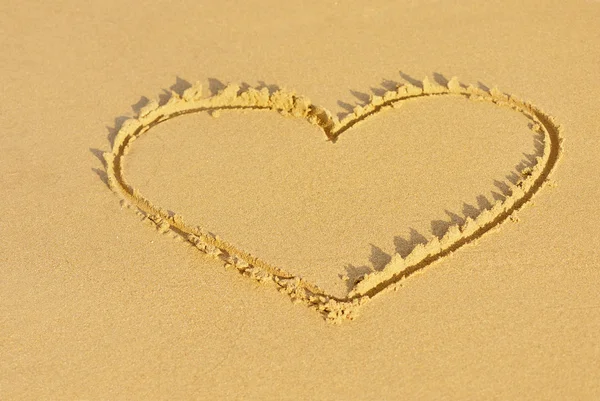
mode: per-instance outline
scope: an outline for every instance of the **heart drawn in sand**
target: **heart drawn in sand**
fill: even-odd
[[[152,100],[140,110],[138,117],[125,121],[115,137],[112,150],[104,154],[109,186],[129,205],[134,207],[155,225],[160,232],[172,231],[206,254],[237,270],[242,274],[255,280],[273,285],[292,299],[317,310],[329,321],[336,323],[356,317],[361,306],[377,295],[397,287],[410,275],[446,257],[464,245],[472,242],[499,225],[527,203],[547,182],[562,152],[561,128],[552,117],[534,105],[503,93],[495,88],[489,91],[460,84],[457,78],[452,78],[444,87],[424,79],[421,87],[407,84],[386,92],[381,96],[373,96],[369,104],[357,108],[341,121],[324,108],[313,104],[306,98],[281,89],[272,93],[266,88],[260,89],[249,88],[241,90],[238,85],[229,85],[214,96],[203,97],[201,84],[192,85],[181,96],[174,92],[164,105]],[[543,136],[543,151],[520,181],[510,186],[508,195],[483,211],[475,218],[468,217],[463,223],[452,225],[441,238],[434,237],[425,244],[418,244],[405,258],[396,253],[382,270],[363,275],[345,297],[336,297],[304,279],[248,253],[216,235],[186,221],[182,216],[155,205],[127,182],[122,167],[123,160],[136,139],[157,124],[180,115],[204,111],[233,110],[272,110],[289,117],[302,119],[319,127],[330,141],[335,142],[340,135],[367,118],[375,118],[380,111],[412,98],[440,97],[451,96],[486,102],[513,110],[529,119],[532,130]]]

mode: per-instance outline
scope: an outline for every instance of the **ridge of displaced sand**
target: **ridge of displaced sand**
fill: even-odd
[[[229,85],[216,95],[204,97],[199,83],[184,91],[182,95],[172,92],[168,101],[162,105],[151,99],[140,111],[138,117],[124,121],[116,136],[111,151],[104,153],[109,187],[122,198],[123,204],[132,207],[162,233],[170,233],[176,238],[183,239],[203,252],[256,281],[273,284],[295,302],[302,303],[317,310],[330,322],[337,323],[357,317],[360,307],[375,296],[391,289],[396,289],[407,277],[444,258],[463,246],[473,242],[508,219],[514,212],[520,209],[546,184],[562,153],[561,128],[551,116],[532,104],[503,93],[496,88],[486,91],[472,86],[464,87],[455,76],[444,86],[432,83],[426,77],[422,82],[422,87],[407,84],[386,92],[381,96],[372,96],[369,104],[356,107],[353,112],[340,120],[325,108],[313,104],[306,98],[289,91],[279,90],[272,93],[267,89],[241,88],[237,85]],[[425,244],[419,244],[405,258],[396,253],[382,270],[363,275],[345,298],[335,297],[305,280],[268,263],[242,250],[200,227],[185,222],[182,216],[155,205],[125,180],[122,161],[137,138],[159,123],[183,114],[205,111],[214,113],[224,109],[269,109],[294,118],[302,118],[321,128],[329,140],[334,142],[342,133],[385,108],[397,106],[403,101],[413,98],[444,95],[461,96],[474,101],[486,101],[519,112],[531,121],[531,130],[543,135],[543,152],[516,184],[509,184],[509,195],[504,199],[495,202],[490,209],[484,210],[475,218],[467,217],[464,223],[452,225],[442,238],[433,237]]]

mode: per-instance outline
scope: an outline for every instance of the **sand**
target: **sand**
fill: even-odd
[[[562,4],[405,2],[350,2],[207,4],[120,3],[28,5],[4,3],[0,12],[3,133],[0,137],[0,237],[0,397],[4,399],[188,399],[597,399],[600,395],[600,303],[599,160],[597,79],[600,51],[600,2]]]

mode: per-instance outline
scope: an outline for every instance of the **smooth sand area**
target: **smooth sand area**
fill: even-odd
[[[8,1],[0,5],[0,206],[0,399],[315,399],[332,400],[461,399],[594,400],[600,398],[600,178],[600,79],[600,1],[502,3],[419,1],[210,2],[152,3],[112,1],[29,4]],[[180,115],[153,126],[121,150],[118,145],[132,117],[150,126],[157,106],[181,110],[194,102],[220,102],[218,109]],[[241,89],[228,98],[226,84],[241,83]],[[402,98],[405,94],[437,91],[445,94]],[[244,103],[265,109],[226,109]],[[204,83],[202,93],[194,93],[194,82]]]

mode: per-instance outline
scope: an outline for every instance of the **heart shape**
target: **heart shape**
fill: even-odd
[[[427,78],[423,80],[422,87],[407,84],[386,92],[381,96],[372,96],[369,104],[355,108],[354,112],[341,120],[334,117],[327,109],[313,104],[306,98],[281,89],[272,93],[266,88],[261,89],[249,88],[242,90],[236,85],[230,85],[212,97],[203,97],[201,84],[196,84],[184,91],[182,96],[172,91],[169,101],[162,105],[152,100],[140,110],[138,117],[125,121],[115,137],[112,150],[104,154],[109,187],[124,199],[125,204],[132,206],[156,225],[160,232],[172,231],[205,253],[236,269],[242,274],[260,282],[273,284],[294,301],[303,303],[321,312],[327,321],[336,323],[356,317],[361,306],[374,297],[399,286],[402,281],[412,274],[444,258],[464,245],[472,242],[502,223],[529,201],[544,185],[553,171],[562,152],[561,128],[550,115],[530,103],[505,94],[495,88],[487,91],[471,86],[462,86],[455,76],[444,86],[429,82]],[[169,212],[142,196],[139,190],[129,185],[124,177],[122,163],[136,138],[157,124],[180,115],[204,111],[216,113],[220,110],[274,110],[286,116],[303,119],[321,128],[330,141],[335,142],[338,137],[353,126],[385,109],[412,98],[440,96],[459,96],[470,100],[490,102],[500,107],[507,107],[523,115],[530,120],[532,129],[543,136],[543,152],[519,182],[509,185],[509,195],[497,201],[489,209],[485,209],[475,218],[467,217],[464,223],[451,225],[442,238],[434,237],[427,243],[417,245],[406,258],[396,254],[382,270],[362,275],[345,298],[333,296],[310,282],[256,257],[200,227],[186,223],[181,215]]]

